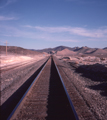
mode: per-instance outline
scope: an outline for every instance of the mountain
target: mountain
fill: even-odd
[[[47,52],[48,53],[54,49],[51,48],[44,48],[46,49],[35,50],[42,53],[43,52]]]
[[[88,56],[86,55],[92,56],[90,55],[95,56],[99,56],[104,57],[102,56],[107,56],[107,47],[103,48],[104,49],[94,48],[90,48],[86,46],[80,47],[73,47],[73,48],[65,46],[60,46],[53,48],[49,48],[38,50],[32,49],[28,50],[30,49],[25,49],[20,47],[12,46],[8,46],[7,49],[9,53],[15,53],[25,55],[30,55],[45,54],[43,53],[47,54],[51,54],[62,55],[81,55],[79,56],[84,55]],[[6,51],[6,47],[4,46],[0,46],[0,50],[1,52],[5,52]]]
[[[90,54],[94,52],[94,51],[98,49],[96,48],[90,48],[86,46],[82,47],[73,47],[73,48],[65,46],[60,46],[53,48],[49,48],[38,50],[35,51],[42,52],[46,52],[52,54],[57,53],[57,51],[61,51],[65,49],[66,49],[79,53],[77,54],[81,53],[86,54]]]
[[[66,49],[73,50],[73,48],[65,46],[57,46],[59,47],[52,48],[48,48],[40,50],[36,50],[36,51],[41,52],[46,52],[51,54],[52,52],[52,54],[57,52],[58,51],[63,51],[61,50],[68,48]]]
[[[74,50],[76,53],[77,51],[77,55],[78,54],[90,55],[91,56],[92,55],[93,56],[106,57],[107,55],[107,49],[105,48],[106,49],[95,48],[91,48],[84,46],[86,47],[82,47]]]
[[[59,46],[54,48],[53,47],[54,51],[61,51],[65,49],[73,50],[72,49],[71,47],[63,46]]]
[[[79,53],[88,54],[92,53],[97,49],[95,48],[90,48],[86,46],[84,47],[78,48],[74,50],[75,52]]]
[[[98,49],[91,54],[95,56],[101,56],[99,57],[103,56],[101,57],[107,57],[107,50],[105,49]]]
[[[103,50],[107,50],[107,47],[106,47],[104,48],[103,49]]]
[[[28,49],[25,49],[21,47],[11,46],[7,46],[7,52],[12,54],[16,54],[27,55],[36,55],[41,54],[41,53],[37,51],[33,51]],[[6,49],[6,46],[0,46],[0,53],[5,53]]]
[[[76,55],[76,52],[70,50],[66,48],[61,51],[57,51],[56,55],[61,56],[71,56]]]

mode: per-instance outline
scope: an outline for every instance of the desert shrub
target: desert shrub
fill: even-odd
[[[81,55],[81,57],[86,57],[86,55]]]
[[[106,59],[104,58],[100,58],[101,61],[102,59],[102,61]]]

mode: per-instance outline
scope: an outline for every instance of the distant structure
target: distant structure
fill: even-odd
[[[8,42],[6,41],[5,45],[6,43],[6,57],[7,55],[7,46]]]

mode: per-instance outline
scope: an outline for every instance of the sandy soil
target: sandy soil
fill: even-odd
[[[0,67],[3,67],[8,65],[15,64],[19,63],[26,62],[33,60],[38,61],[46,57],[42,55],[29,56],[15,55],[8,54],[7,57],[5,54],[1,54],[0,57],[0,62],[1,60]]]

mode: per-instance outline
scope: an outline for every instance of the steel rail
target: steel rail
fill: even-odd
[[[28,92],[32,89],[32,85],[33,86],[35,82],[41,74],[47,63],[49,59],[48,59],[46,63],[45,64],[42,69],[34,80],[31,84],[27,90],[24,94],[23,96],[18,103],[11,113],[7,119],[8,120],[9,120],[15,116],[17,109],[21,109],[20,108],[26,98],[26,96],[30,93]],[[66,95],[68,101],[71,109],[73,113],[75,119],[72,120],[79,120],[79,119],[74,107],[69,95],[67,91],[62,78],[59,71],[57,66],[53,58],[52,57],[53,61],[53,62],[57,71],[59,77],[61,81],[62,86]]]
[[[61,82],[63,86],[65,92],[69,102],[72,110],[74,114],[75,118],[75,120],[79,120],[79,119],[74,107],[70,97],[65,86],[62,78],[59,71],[57,66],[54,60],[55,66],[56,68],[58,73],[61,80]]]
[[[20,100],[16,106],[11,113],[7,119],[8,120],[12,119],[11,118],[14,114],[17,109],[23,100],[26,96],[29,91],[33,85],[34,83],[38,78],[45,67],[50,57],[49,57],[47,61],[37,76],[34,80],[29,87]]]

